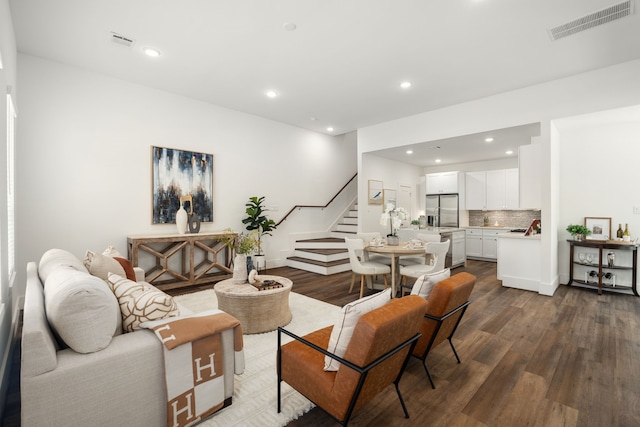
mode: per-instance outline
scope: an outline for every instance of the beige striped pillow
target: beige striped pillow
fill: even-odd
[[[122,326],[124,332],[131,332],[141,328],[140,325],[143,322],[162,319],[179,315],[179,309],[172,297],[145,282],[135,282],[122,277],[116,274],[109,274],[107,282],[118,300],[122,318]]]

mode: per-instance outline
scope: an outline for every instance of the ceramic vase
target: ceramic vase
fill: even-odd
[[[397,236],[389,235],[387,237],[387,244],[390,246],[398,246],[399,244],[399,239]]]
[[[246,254],[236,254],[234,261],[233,275],[232,279],[234,283],[239,284],[246,283],[248,278]]]
[[[186,230],[187,230],[188,220],[188,215],[186,211],[183,207],[184,206],[180,206],[179,210],[176,213],[176,223],[177,229],[179,234],[185,234]]]

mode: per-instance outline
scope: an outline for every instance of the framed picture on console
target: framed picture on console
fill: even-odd
[[[584,221],[584,225],[591,231],[590,235],[586,236],[587,239],[598,240],[609,240],[611,237],[611,217],[585,217]]]
[[[185,210],[190,212],[192,208],[194,213],[198,215],[200,222],[213,222],[213,155],[186,150],[152,146],[151,150],[152,192],[152,224],[175,224],[176,213],[180,207],[180,198],[191,194],[193,202],[193,207],[185,206]]]

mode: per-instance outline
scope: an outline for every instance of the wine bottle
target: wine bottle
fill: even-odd
[[[623,231],[620,223],[619,226],[619,227],[617,231],[617,237],[618,239],[622,239],[623,237]]]
[[[628,224],[625,224],[625,229],[623,233],[623,240],[626,241],[630,241],[630,236],[628,228]]]

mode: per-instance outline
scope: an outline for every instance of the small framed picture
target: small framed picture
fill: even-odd
[[[394,189],[383,189],[383,203],[382,210],[384,211],[386,208],[387,204],[392,204],[394,208],[394,210],[397,206],[397,191]]]
[[[585,217],[584,221],[584,225],[591,231],[590,235],[586,236],[587,239],[598,240],[609,240],[611,237],[611,217]]]
[[[383,203],[383,182],[376,180],[368,180],[368,203],[374,205]]]

